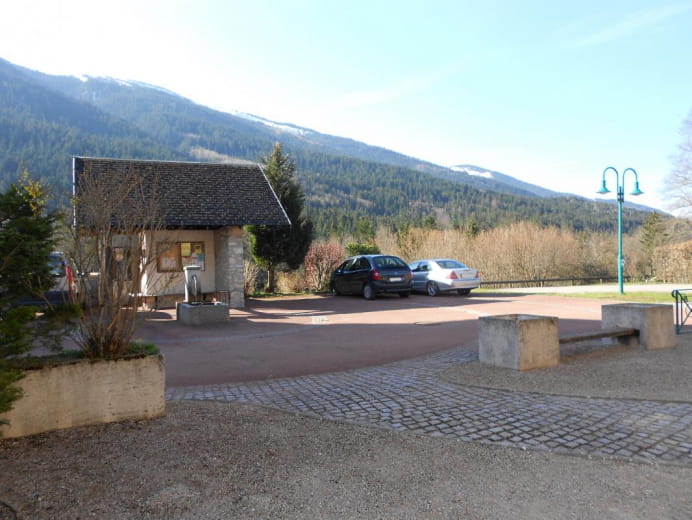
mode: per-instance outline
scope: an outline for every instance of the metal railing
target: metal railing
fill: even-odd
[[[692,333],[692,320],[690,320],[690,324],[686,325],[687,321],[692,315],[692,306],[688,299],[688,295],[683,293],[692,293],[692,289],[677,289],[672,291],[671,295],[675,300],[675,326],[676,334],[688,333]]]
[[[547,287],[555,285],[584,285],[600,283],[617,282],[618,276],[601,276],[599,277],[573,278],[554,278],[544,279],[522,280],[481,281],[481,287],[488,288],[504,288],[527,287]],[[625,277],[625,281],[629,281],[631,277]]]

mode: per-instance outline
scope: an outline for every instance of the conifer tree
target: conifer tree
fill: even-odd
[[[640,241],[645,258],[645,263],[647,271],[645,275],[650,276],[654,275],[653,258],[655,249],[663,244],[668,236],[665,233],[665,223],[661,215],[656,212],[651,212],[642,225]]]
[[[24,298],[40,299],[45,291],[49,290],[53,282],[51,275],[49,261],[54,242],[56,215],[46,210],[48,195],[42,183],[31,181],[26,173],[19,181],[11,185],[5,193],[0,193],[0,413],[10,410],[13,401],[21,397],[21,390],[13,384],[23,377],[23,373],[8,362],[39,343],[51,347],[58,346],[61,335],[65,333],[65,322],[78,314],[78,309],[73,305],[44,308],[39,315],[37,307],[17,305]]]
[[[291,269],[297,269],[302,263],[311,243],[313,227],[312,222],[305,216],[304,209],[305,196],[296,178],[296,166],[293,160],[284,153],[280,143],[276,143],[271,154],[262,159],[263,168],[269,182],[274,190],[290,221],[291,226],[251,226],[247,229],[251,235],[251,252],[256,262],[267,271],[267,283],[265,288],[267,292],[275,292],[275,271],[281,264],[285,264]]]

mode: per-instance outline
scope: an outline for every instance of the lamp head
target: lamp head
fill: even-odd
[[[610,192],[611,191],[607,189],[606,184],[605,178],[602,180],[602,184],[601,188],[595,193],[602,194],[606,194]]]
[[[642,195],[644,192],[640,190],[639,186],[638,181],[635,181],[635,187],[633,191],[632,190],[631,195],[635,196]]]

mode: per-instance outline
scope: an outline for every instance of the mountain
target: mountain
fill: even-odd
[[[182,140],[169,140],[171,136],[163,134],[149,120],[152,114],[168,113],[171,118],[183,115],[187,122],[200,121],[224,125],[227,131],[223,137],[230,139],[235,138],[229,130],[233,130],[260,140],[282,141],[286,147],[295,150],[305,150],[393,165],[430,174],[436,177],[492,191],[524,195],[555,196],[554,192],[526,183],[497,172],[492,176],[481,176],[463,169],[448,168],[411,157],[383,148],[369,145],[352,139],[329,135],[288,123],[280,123],[254,115],[237,112],[231,114],[218,112],[199,105],[168,90],[141,82],[89,77],[80,78],[51,76],[39,72],[23,69],[26,74],[48,88],[61,92],[72,98],[87,102],[107,112],[127,120],[167,140],[170,146],[194,146],[192,142],[186,143]],[[222,154],[229,155],[239,154],[248,159],[249,149],[228,149]],[[203,129],[194,125],[185,129],[193,131],[187,137],[204,134],[196,133]]]
[[[577,230],[610,230],[614,229],[615,215],[612,206],[572,196],[563,197],[505,175],[469,165],[463,165],[450,169],[350,139],[332,136],[294,125],[275,122],[252,115],[215,111],[167,90],[139,82],[105,78],[54,76],[16,66],[0,59],[0,189],[12,181],[24,168],[60,189],[69,190],[71,182],[71,159],[72,155],[171,160],[221,161],[231,158],[255,160],[270,153],[274,142],[281,141],[298,166],[299,178],[305,190],[308,211],[321,234],[352,231],[363,216],[388,226],[415,225],[432,216],[441,225],[462,226],[471,219],[482,228],[517,220],[532,220],[540,224],[565,226]],[[626,219],[628,228],[640,225],[646,214],[634,211]]]
[[[0,60],[0,187],[4,186],[26,168],[59,190],[71,191],[71,156],[76,155],[91,155],[130,156],[134,158],[147,158],[155,156],[183,159],[185,155],[161,145],[143,131],[123,120],[115,118],[84,103],[55,92],[31,80],[20,70]]]
[[[453,172],[464,174],[474,177],[479,177],[485,179],[492,180],[515,189],[514,190],[540,197],[548,197],[565,196],[568,194],[552,191],[539,186],[524,182],[508,175],[495,171],[472,165],[463,164],[452,166],[449,169]]]

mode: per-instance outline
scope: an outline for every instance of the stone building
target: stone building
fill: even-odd
[[[224,300],[235,308],[244,307],[243,240],[243,225],[290,225],[290,221],[259,164],[245,161],[222,163],[175,162],[73,157],[73,188],[75,199],[75,226],[81,232],[110,229],[107,253],[112,257],[112,265],[123,264],[122,274],[132,272],[132,261],[146,266],[138,276],[139,296],[160,306],[167,306],[183,299],[184,289],[183,267],[198,264],[201,268],[201,286],[205,297]]]

